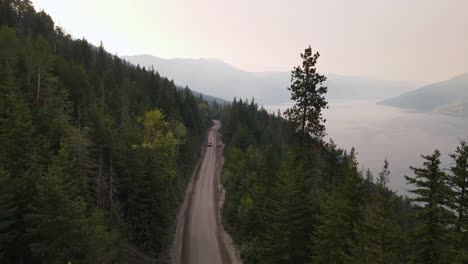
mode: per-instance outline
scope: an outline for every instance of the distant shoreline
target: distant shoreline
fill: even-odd
[[[458,117],[468,117],[468,113],[460,112],[454,112],[446,110],[439,109],[435,108],[433,112],[443,115],[453,116]]]

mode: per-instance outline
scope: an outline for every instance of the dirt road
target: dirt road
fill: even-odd
[[[179,215],[178,223],[172,256],[174,264],[218,264],[229,263],[236,264],[241,262],[229,236],[225,232],[220,222],[219,209],[219,199],[220,195],[219,176],[222,166],[223,159],[222,154],[222,144],[218,131],[222,125],[219,121],[215,121],[208,133],[207,140],[202,159],[188,188],[186,200]]]

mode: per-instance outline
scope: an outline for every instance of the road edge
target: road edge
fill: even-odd
[[[222,136],[218,129],[216,136],[218,144],[222,144],[222,147],[217,150],[216,161],[216,170],[215,183],[213,184],[215,197],[215,201],[217,205],[217,234],[218,244],[220,245],[222,254],[223,262],[233,264],[243,264],[237,247],[232,239],[228,233],[226,232],[222,223],[222,210],[224,202],[224,197],[225,191],[222,184],[221,180],[221,176],[222,170],[224,163],[224,144],[221,140]],[[221,129],[222,123],[220,127]]]
[[[216,205],[216,235],[223,263],[238,264],[242,264],[239,252],[230,235],[223,229],[221,212],[224,201],[223,197],[225,192],[221,182],[221,173],[224,163],[224,157],[223,155],[224,145],[221,140],[222,136],[219,131],[222,124],[217,120],[213,120],[213,125],[206,130],[205,134],[205,138],[201,148],[202,153],[198,162],[193,172],[190,180],[185,192],[185,197],[177,215],[177,220],[176,230],[173,243],[171,250],[171,264],[182,264],[189,263],[186,254],[183,254],[187,249],[189,241],[186,237],[190,226],[191,204],[193,193],[193,188],[199,177],[201,166],[208,148],[207,144],[209,134],[218,121],[220,126],[216,131],[216,145],[221,144],[222,146],[216,150],[215,165],[215,175],[213,180],[214,196],[213,198]]]
[[[202,161],[204,160],[205,155],[207,146],[206,142],[209,134],[209,131],[213,128],[211,126],[206,129],[204,139],[200,149],[201,153],[200,157],[192,173],[191,178],[186,188],[185,193],[184,201],[180,207],[179,211],[176,218],[176,228],[171,250],[171,264],[179,264],[186,263],[186,259],[182,259],[182,253],[186,247],[185,231],[189,223],[189,218],[185,217],[190,214],[190,207],[188,206],[191,202],[194,183],[198,178],[199,173]]]

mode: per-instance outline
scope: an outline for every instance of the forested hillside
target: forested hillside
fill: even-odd
[[[249,72],[241,70],[218,59],[206,59],[202,58],[198,59],[165,59],[147,55],[124,56],[124,58],[133,63],[141,66],[154,67],[160,71],[164,75],[174,79],[176,83],[183,86],[187,85],[196,90],[203,93],[217,96],[224,99],[231,100],[236,96],[242,96],[246,98],[255,98],[258,103],[264,105],[281,104],[289,102],[288,92],[285,88],[288,84],[290,80],[290,73],[286,71],[270,72]],[[403,93],[415,88],[414,85],[400,82],[396,82],[338,75],[334,74],[329,74],[326,84],[329,88],[327,95],[327,100],[354,100],[358,99],[363,100],[376,99],[380,100]]]
[[[239,247],[244,263],[291,263],[468,263],[468,144],[462,140],[450,156],[453,165],[448,169],[442,168],[440,151],[421,156],[422,166],[411,167],[413,174],[406,177],[412,198],[399,196],[387,187],[392,161],[382,160],[382,170],[375,172],[363,169],[357,161],[357,150],[340,150],[333,141],[325,142],[326,122],[321,111],[328,108],[326,78],[314,67],[320,55],[309,47],[301,56],[302,64],[293,70],[289,90],[295,105],[284,113],[270,114],[251,100],[236,100],[223,106],[208,103],[188,89],[180,89],[171,81],[154,71],[131,64],[82,39],[74,39],[55,24],[46,13],[35,11],[29,0],[0,0],[0,263],[168,263],[167,249],[171,245],[177,209],[185,195],[184,191],[200,154],[202,142],[213,117],[221,119],[223,140],[225,144],[225,161],[221,179],[226,191],[222,217],[224,226]],[[221,151],[222,145],[215,144],[210,151]]]
[[[465,114],[462,109],[457,109],[457,107],[453,107],[454,104],[458,104],[462,106],[466,106],[466,101],[468,98],[468,73],[464,73],[444,81],[433,83],[412,91],[400,95],[396,97],[386,99],[379,104],[381,104],[422,111],[431,111],[438,108],[442,113],[457,114]]]
[[[74,39],[55,26],[53,21],[45,12],[36,12],[28,0],[0,0],[0,248],[0,263],[111,263],[127,259],[127,248],[137,249],[153,257],[160,256],[171,242],[171,232],[176,210],[194,165],[198,159],[204,132],[210,123],[207,103],[191,93],[188,89],[180,90],[170,81],[152,70],[133,66],[119,58],[106,52],[103,46],[95,47],[83,39]]]
[[[312,55],[308,48],[302,56],[302,65],[294,69],[290,90],[296,105],[283,115],[270,115],[251,101],[238,100],[225,109],[222,120],[224,124],[223,133],[226,144],[226,160],[221,179],[226,189],[226,198],[223,210],[223,223],[238,245],[244,263],[357,263],[468,263],[468,216],[466,212],[468,179],[468,146],[463,140],[451,156],[454,165],[448,171],[441,168],[440,153],[436,150],[432,155],[422,156],[422,167],[412,167],[413,175],[406,176],[412,199],[399,196],[387,187],[392,164],[383,159],[381,171],[373,172],[363,169],[358,163],[355,148],[348,151],[339,148],[332,142],[326,143],[322,139],[325,129],[320,110],[328,106],[323,100],[327,88],[321,86],[325,77],[316,73],[315,61],[319,53]]]

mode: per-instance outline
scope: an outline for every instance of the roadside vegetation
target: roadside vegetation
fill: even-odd
[[[171,243],[175,215],[193,168],[198,159],[205,130],[210,124],[207,102],[192,95],[190,90],[177,88],[172,81],[160,76],[156,71],[131,65],[119,58],[106,52],[103,46],[95,47],[83,39],[73,39],[60,28],[55,27],[53,20],[43,12],[36,12],[28,0],[1,0],[0,5],[0,245],[0,263],[114,263],[120,261],[134,262],[127,248],[135,248],[154,258],[162,255]]]
[[[356,157],[358,151],[339,149],[333,141],[325,142],[326,124],[321,111],[327,107],[325,77],[317,72],[316,64],[320,56],[309,47],[301,55],[302,63],[292,71],[291,97],[297,104],[285,113],[270,114],[252,100],[237,99],[223,106],[208,102],[159,75],[156,70],[132,65],[83,39],[74,39],[55,24],[45,12],[36,12],[28,0],[0,0],[0,263],[137,263],[137,258],[168,263],[166,252],[171,245],[176,214],[194,166],[198,160],[204,135],[213,118],[219,118],[223,124],[221,133],[226,146],[222,182],[226,190],[226,199],[222,211],[223,223],[239,247],[244,263],[468,263],[468,145],[463,140],[451,155],[452,167],[448,170],[442,169],[438,150],[422,156],[422,166],[412,167],[413,174],[406,176],[412,199],[398,195],[387,187],[392,161],[382,160],[382,170],[373,172],[361,168]]]
[[[468,145],[462,141],[452,155],[453,167],[447,172],[440,167],[440,154],[437,150],[432,154],[422,156],[423,166],[412,168],[414,175],[406,176],[413,199],[398,195],[388,188],[391,164],[386,160],[382,160],[382,170],[377,172],[364,171],[357,162],[355,149],[345,150],[338,148],[333,141],[323,142],[326,121],[321,117],[321,110],[328,106],[324,98],[327,89],[321,85],[326,78],[318,73],[315,65],[320,54],[313,54],[309,46],[301,56],[303,62],[292,71],[292,83],[289,89],[296,104],[284,114],[270,115],[253,101],[236,100],[226,109],[222,118],[224,125],[222,134],[226,143],[226,160],[222,175],[222,181],[226,189],[226,199],[222,213],[224,224],[238,245],[244,263],[360,263],[467,263],[468,250],[467,227]]]

